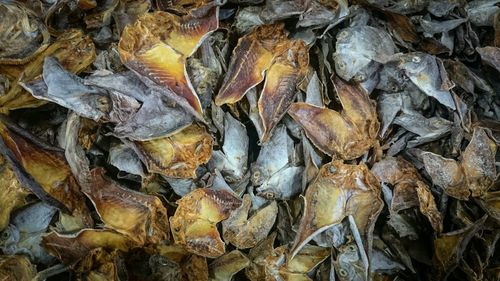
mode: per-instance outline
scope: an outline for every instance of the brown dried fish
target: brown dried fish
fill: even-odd
[[[94,61],[96,55],[95,48],[91,38],[80,30],[74,29],[69,29],[59,36],[56,41],[27,64],[18,76],[10,89],[6,95],[0,96],[0,112],[4,113],[14,109],[36,107],[46,103],[45,101],[35,99],[28,93],[24,91],[19,82],[27,82],[35,78],[41,74],[45,57],[50,56],[56,57],[64,68],[74,73],[80,73]]]
[[[120,39],[119,48],[120,56],[125,65],[138,74],[142,78],[148,79],[160,86],[169,88],[180,98],[189,104],[194,111],[201,114],[203,110],[199,99],[192,86],[186,71],[186,59],[193,54],[204,39],[212,32],[218,28],[218,18],[219,8],[215,6],[210,6],[206,13],[201,15],[194,12],[182,17],[169,13],[160,11],[145,14],[139,17],[135,23],[125,28]]]
[[[288,112],[296,122],[300,124],[305,131],[309,139],[322,151],[332,156],[335,155],[347,160],[356,158],[364,154],[374,143],[377,137],[379,126],[376,109],[374,102],[370,100],[366,92],[359,85],[351,85],[337,78],[333,78],[336,91],[342,105],[343,109],[341,113],[327,108],[323,108],[304,103],[296,103],[291,106]]]
[[[82,186],[82,190],[91,201],[105,226],[125,235],[131,240],[140,245],[155,243],[169,238],[167,212],[160,199],[156,196],[148,195],[125,188],[121,186],[117,183],[105,177],[103,168],[96,168],[90,171],[90,178],[87,185]]]
[[[256,28],[250,33],[239,39],[238,44],[234,50],[229,67],[219,92],[215,99],[216,105],[220,106],[227,103],[234,103],[240,100],[246,94],[248,90],[256,86],[264,80],[264,74],[271,66],[274,59],[280,52],[284,51],[281,43],[286,39],[286,34],[283,24],[273,24],[260,26]]]
[[[309,63],[308,49],[304,41],[300,40],[288,41],[287,51],[278,56],[268,70],[262,92],[258,102],[259,114],[261,118],[264,130],[263,134],[261,138],[261,142],[266,142],[269,140],[272,130],[285,114],[294,99],[296,92],[296,86],[305,78]]]
[[[35,265],[31,264],[30,260],[26,256],[20,255],[16,255],[8,256],[0,255],[0,280],[5,281],[32,281],[36,274],[36,269]]]
[[[47,195],[53,199],[47,203],[50,203],[55,200],[70,211],[71,219],[67,217],[81,228],[85,226],[89,227],[93,225],[93,221],[86,205],[84,197],[74,177],[62,151],[44,144],[25,132],[20,131],[20,129],[10,128],[3,123],[0,123],[0,135],[6,147],[14,157],[13,161],[17,163],[31,179],[35,181],[36,186],[26,186],[29,188],[36,188],[40,187],[43,190],[31,190],[42,199],[45,199]]]
[[[117,249],[126,252],[137,244],[124,235],[109,229],[84,229],[74,234],[60,234],[55,232],[51,232],[43,237],[43,246],[47,251],[67,265],[72,265],[88,255],[93,249],[101,248],[110,250]]]
[[[222,255],[225,251],[225,247],[224,243],[221,239],[216,224],[221,221],[227,219],[232,211],[238,208],[241,204],[241,200],[226,190],[218,190],[203,188],[192,191],[178,200],[178,206],[174,215],[170,219],[172,234],[176,244],[182,246],[188,251],[202,256],[214,258]]]
[[[273,201],[268,205],[258,210],[250,217],[249,214],[251,203],[250,195],[244,194],[242,205],[238,209],[234,210],[226,220],[222,222],[223,230],[223,237],[225,241],[231,243],[239,249],[245,249],[254,247],[258,243],[266,238],[274,224],[278,211],[277,202]]]
[[[405,209],[418,206],[421,213],[426,216],[434,229],[439,234],[442,230],[442,219],[429,187],[427,186],[418,173],[417,169],[407,161],[401,158],[388,157],[374,164],[371,170],[374,175],[378,178],[380,182],[388,183],[394,186],[390,209],[391,211],[398,212]]]
[[[292,257],[296,255],[304,245],[308,243],[314,236],[332,226],[341,223],[344,218],[352,215],[361,234],[369,243],[372,231],[376,220],[383,207],[383,202],[380,196],[380,185],[377,179],[368,169],[365,164],[357,165],[342,164],[342,161],[335,161],[321,167],[317,177],[309,186],[306,191],[304,214],[301,220],[298,232],[292,248],[290,251]]]
[[[461,161],[456,161],[453,159],[448,159],[436,154],[429,152],[423,153],[422,156],[426,171],[431,177],[434,183],[444,189],[447,194],[461,200],[467,200],[470,194],[474,197],[479,197],[486,193],[492,185],[495,180],[496,176],[495,158],[497,147],[496,143],[488,136],[487,131],[483,128],[476,128],[469,144],[463,152]]]
[[[48,48],[50,36],[47,27],[41,22],[35,13],[22,3],[18,2],[14,2],[11,4],[7,3],[0,3],[0,18],[3,18],[0,22],[0,65],[5,64],[23,64],[31,60],[41,52]]]
[[[145,164],[150,172],[158,173],[169,177],[178,178],[196,178],[196,170],[200,165],[208,162],[212,154],[213,137],[206,131],[204,126],[197,124],[193,124],[177,133],[171,136],[163,138],[140,142],[135,142],[135,149]]]
[[[0,181],[2,184],[0,191],[0,206],[3,206],[0,209],[0,232],[9,224],[9,220],[11,212],[16,209],[23,206],[25,203],[25,198],[31,193],[23,187],[16,177],[14,172],[3,156],[0,155]]]

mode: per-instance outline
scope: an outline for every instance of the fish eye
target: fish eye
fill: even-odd
[[[343,61],[338,61],[337,64],[340,69],[345,69],[346,65]]]
[[[359,82],[360,81],[364,81],[366,78],[364,74],[358,74],[354,76],[354,80]]]
[[[350,251],[356,251],[356,247],[355,249],[354,245],[350,245],[346,248]]]
[[[421,57],[416,56],[412,57],[412,62],[416,63],[420,63],[421,59],[419,58]]]
[[[337,170],[335,166],[330,166],[328,170],[329,170],[330,173],[334,174]]]
[[[339,275],[342,277],[346,277],[348,274],[346,270],[344,269],[340,269],[339,271]]]
[[[346,38],[347,36],[348,38],[349,32],[345,30],[341,32],[340,32],[337,37],[337,40],[341,40]]]
[[[11,234],[7,231],[3,231],[5,232],[0,233],[0,240],[5,240],[9,239],[10,235]]]

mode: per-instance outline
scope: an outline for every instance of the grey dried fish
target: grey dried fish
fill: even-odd
[[[435,57],[424,53],[417,52],[413,53],[410,53],[399,55],[399,67],[404,70],[406,74],[415,85],[427,95],[435,98],[442,104],[454,110],[456,109],[455,103],[449,91],[443,89],[444,80],[441,74],[444,70],[440,70],[437,61]]]
[[[248,167],[247,165],[249,141],[245,126],[233,117],[226,111],[224,119],[224,142],[221,150],[217,150],[213,151],[212,158],[208,164],[211,170],[217,169],[221,172],[228,183],[233,183],[241,181],[244,177],[247,171]]]
[[[4,254],[12,255],[19,254],[25,254],[29,256],[31,260],[37,263],[48,264],[53,261],[54,258],[47,253],[41,246],[42,236],[44,234],[57,210],[43,202],[39,202],[31,205],[17,213],[12,219],[10,224],[0,235],[2,238],[0,241],[0,248]]]
[[[335,69],[338,75],[345,80],[349,81],[353,78],[357,81],[363,81],[372,74],[373,68],[369,69],[370,63],[386,63],[395,52],[395,46],[389,34],[383,30],[369,26],[356,26],[344,29],[337,34],[336,51],[334,54],[335,65]]]
[[[494,16],[500,9],[497,4],[500,3],[500,0],[475,0],[467,3],[465,7],[471,23],[477,26],[493,26],[493,20]]]

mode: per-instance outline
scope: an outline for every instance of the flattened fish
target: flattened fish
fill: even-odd
[[[308,243],[314,236],[334,225],[342,222],[345,217],[352,215],[361,234],[369,242],[371,234],[376,220],[383,207],[383,202],[380,196],[380,185],[377,179],[368,169],[365,164],[357,165],[344,164],[339,160],[322,166],[316,178],[308,187],[305,195],[304,214],[301,220],[298,232],[292,248],[290,251],[292,257],[296,255],[304,245]]]
[[[263,123],[264,131],[260,142],[268,142],[272,131],[276,125],[287,111],[293,100],[296,92],[296,87],[305,77],[309,64],[308,48],[302,40],[288,41],[287,50],[278,57],[276,59],[269,69],[266,78],[258,103],[259,113]]]
[[[212,137],[203,126],[197,124],[193,124],[174,135],[168,137],[141,142],[135,142],[135,148],[141,158],[150,172],[158,173],[169,177],[182,178],[195,178],[198,166],[208,162],[212,154],[212,147],[213,141]]]
[[[217,227],[217,223],[228,218],[231,211],[237,209],[241,204],[241,200],[228,191],[204,188],[195,190],[178,200],[178,206],[174,216],[170,217],[170,222],[172,233],[175,243],[183,247],[188,251],[201,256],[213,258],[218,257],[225,253],[225,244],[221,239]]]
[[[213,7],[205,14],[196,16],[192,13],[182,17],[170,13],[159,11],[140,16],[134,24],[125,27],[119,42],[119,51],[121,59],[126,66],[141,76],[163,87],[167,87],[180,97],[186,100],[189,105],[198,113],[202,113],[202,107],[199,99],[192,86],[186,71],[186,58],[193,54],[201,43],[210,33],[218,28],[218,7]]]
[[[274,58],[278,55],[279,51],[283,51],[283,46],[279,43],[286,39],[286,35],[283,24],[273,24],[260,26],[256,28],[250,33],[239,39],[238,44],[234,50],[232,55],[230,64],[222,86],[215,100],[216,105],[220,106],[227,103],[234,103],[240,100],[245,95],[248,90],[262,82],[264,79],[264,73],[270,68]]]
[[[377,114],[374,102],[370,100],[366,92],[358,86],[348,84],[339,79],[335,79],[335,88],[344,110],[340,113],[330,109],[315,106],[305,103],[299,102],[292,105],[288,112],[295,121],[301,125],[309,139],[321,150],[330,155],[337,155],[346,160],[354,159],[364,154],[375,142],[380,125],[377,118]]]
[[[142,245],[149,243],[157,243],[169,237],[168,226],[167,212],[160,199],[156,196],[148,195],[125,188],[121,186],[117,183],[105,177],[103,168],[96,168],[90,171],[90,176],[89,183],[84,186],[83,191],[92,202],[105,225],[125,235],[138,244]]]

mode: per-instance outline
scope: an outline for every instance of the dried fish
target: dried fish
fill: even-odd
[[[170,226],[175,243],[183,247],[188,251],[202,256],[215,258],[225,254],[225,246],[219,235],[216,224],[221,221],[227,219],[232,211],[238,208],[241,204],[240,199],[235,197],[227,191],[203,188],[195,190],[183,197],[178,202],[178,207],[173,217],[170,218]]]
[[[291,253],[292,257],[298,253],[302,247],[310,241],[314,236],[332,226],[341,223],[344,218],[350,215],[354,216],[355,221],[359,228],[362,235],[369,241],[376,219],[381,211],[384,203],[380,197],[380,186],[378,181],[365,165],[352,165],[344,164],[340,161],[336,161],[325,165],[321,168],[316,178],[310,185],[306,191],[305,200],[305,207],[304,214],[301,220],[299,230],[292,248]],[[332,205],[331,202],[337,202]]]
[[[379,124],[377,119],[375,106],[363,89],[356,85],[350,85],[335,77],[334,82],[335,87],[343,108],[343,112],[339,113],[331,109],[318,107],[304,103],[297,103],[293,104],[288,112],[304,129],[309,139],[322,151],[330,155],[337,155],[346,160],[357,158],[366,152],[374,143],[378,133],[379,128]]]

